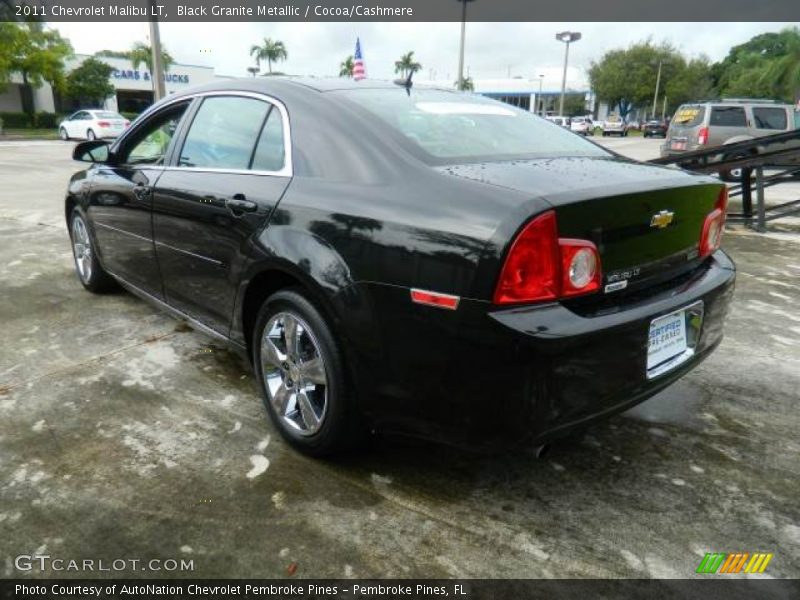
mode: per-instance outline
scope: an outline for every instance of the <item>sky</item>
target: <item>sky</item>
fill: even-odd
[[[389,79],[394,77],[394,61],[411,49],[424,68],[416,76],[422,80],[433,79],[452,82],[457,76],[460,23],[286,23],[264,22],[232,23],[168,23],[161,23],[162,43],[178,63],[213,66],[219,75],[246,76],[254,61],[249,55],[250,47],[268,37],[283,41],[288,51],[288,60],[276,68],[283,72],[296,75],[336,76],[342,60],[353,53],[356,37],[360,37],[369,78]],[[714,61],[722,60],[731,46],[745,42],[758,33],[780,30],[799,23],[468,23],[466,33],[465,68],[473,79],[493,79],[519,76],[530,80],[544,74],[544,89],[560,89],[565,45],[555,40],[555,33],[566,30],[582,32],[582,39],[570,46],[568,85],[575,90],[587,87],[587,70],[591,61],[599,59],[604,52],[649,38],[656,42],[669,41],[690,58],[704,54]],[[126,50],[136,41],[148,41],[148,23],[56,23],[52,25],[71,41],[76,52],[90,54],[102,49]]]

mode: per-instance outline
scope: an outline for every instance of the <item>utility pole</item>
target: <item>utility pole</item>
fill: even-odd
[[[537,102],[539,106],[539,110],[537,111],[542,117],[544,112],[543,107],[544,105],[542,97],[542,89],[544,74],[538,75],[539,81],[539,94],[537,98]]]
[[[663,100],[662,111],[661,120],[664,121],[665,119],[666,108],[667,102],[667,96],[665,95]]]
[[[166,96],[163,63],[163,56],[160,39],[159,27],[154,8],[155,4],[155,0],[150,0],[151,11],[150,30],[150,37],[152,57],[152,70],[151,75],[153,83],[154,101],[158,101]]]
[[[663,59],[659,60],[656,85],[653,102],[652,115],[655,119],[657,103],[657,98],[659,91],[663,60]]]
[[[580,40],[583,35],[579,32],[564,31],[556,34],[556,39],[566,44],[564,64],[561,92],[559,107],[559,116],[563,116],[563,112],[566,86],[566,81],[568,65],[569,51],[569,47],[570,43]]]

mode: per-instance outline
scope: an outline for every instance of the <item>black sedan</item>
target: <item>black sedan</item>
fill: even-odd
[[[650,120],[645,123],[643,130],[643,137],[661,137],[665,138],[668,129],[668,125],[665,121],[655,120]]]
[[[87,290],[100,293],[118,284],[232,345],[250,358],[270,417],[286,440],[308,454],[323,455],[351,446],[368,431],[398,432],[456,444],[488,448],[523,443],[538,445],[647,399],[692,369],[719,344],[736,277],[733,263],[719,248],[725,219],[727,189],[714,179],[626,160],[533,114],[475,95],[432,89],[408,89],[387,83],[268,78],[223,81],[175,94],[151,107],[112,146],[100,141],[78,143],[73,157],[93,164],[72,177],[64,205],[79,279]]]

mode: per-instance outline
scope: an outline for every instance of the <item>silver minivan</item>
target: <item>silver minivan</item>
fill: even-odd
[[[720,101],[686,104],[680,106],[672,119],[666,135],[665,142],[661,147],[661,156],[667,156],[706,148],[710,148],[793,130],[800,128],[800,113],[791,105],[768,100],[742,99],[725,99]],[[739,170],[719,173],[722,178],[728,180],[739,179]],[[792,143],[800,146],[800,141]]]

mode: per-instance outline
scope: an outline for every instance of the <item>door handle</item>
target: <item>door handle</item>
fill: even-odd
[[[234,215],[248,212],[255,212],[258,207],[257,203],[247,200],[243,194],[237,194],[232,197],[225,200],[225,205]]]

